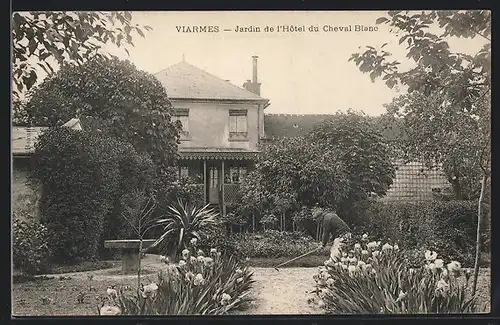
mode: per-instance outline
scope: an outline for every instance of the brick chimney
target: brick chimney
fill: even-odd
[[[260,91],[261,83],[258,83],[258,67],[257,62],[258,56],[252,56],[253,62],[253,70],[252,81],[248,80],[243,84],[243,88],[255,94],[260,96]]]

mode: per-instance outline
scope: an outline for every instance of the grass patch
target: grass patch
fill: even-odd
[[[58,274],[79,272],[100,270],[103,269],[107,269],[115,267],[121,265],[121,261],[85,261],[80,263],[68,265],[64,264],[56,265],[52,265],[49,272],[46,274]]]
[[[16,316],[56,316],[69,315],[74,316],[97,315],[97,307],[99,303],[99,296],[106,296],[106,290],[109,285],[127,285],[135,287],[136,283],[136,278],[122,279],[114,279],[103,281],[99,281],[91,280],[80,277],[61,280],[57,277],[45,277],[22,283],[13,284],[12,302],[13,304],[12,314]],[[83,303],[79,303],[76,298],[83,291],[85,295]]]
[[[105,269],[110,269],[121,265],[121,261],[85,261],[80,263],[68,265],[60,264],[51,265],[49,269],[46,273],[48,276],[36,277],[37,280],[49,279],[54,278],[49,275],[52,274],[57,274],[72,273],[90,271],[100,270]],[[12,277],[13,279],[13,283],[22,283],[35,280],[35,275],[29,275],[22,272],[18,270],[14,269]]]

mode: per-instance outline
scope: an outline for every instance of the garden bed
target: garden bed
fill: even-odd
[[[325,259],[328,259],[327,255],[310,255],[288,264],[282,267],[283,268],[299,267],[310,268],[316,268],[324,263]],[[280,264],[286,262],[294,257],[279,257],[273,258],[257,257],[255,258],[251,258],[245,263],[252,267],[269,268],[273,268]]]

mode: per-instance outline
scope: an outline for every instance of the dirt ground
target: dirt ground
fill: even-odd
[[[252,296],[255,299],[249,309],[238,313],[242,315],[255,314],[253,315],[266,314],[320,314],[321,312],[316,305],[308,304],[307,299],[313,295],[308,293],[315,288],[315,283],[312,276],[317,272],[317,268],[297,268],[283,268],[277,271],[273,268],[251,268],[255,281]]]

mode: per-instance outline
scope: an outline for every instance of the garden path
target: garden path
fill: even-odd
[[[253,315],[266,314],[320,314],[319,308],[315,305],[307,303],[308,297],[313,297],[308,292],[314,289],[315,285],[313,277],[317,270],[316,268],[292,267],[288,268],[283,268],[277,271],[273,268],[250,268],[254,275],[255,284],[254,282],[252,293],[254,300],[250,309],[237,313],[242,315],[253,314]]]

